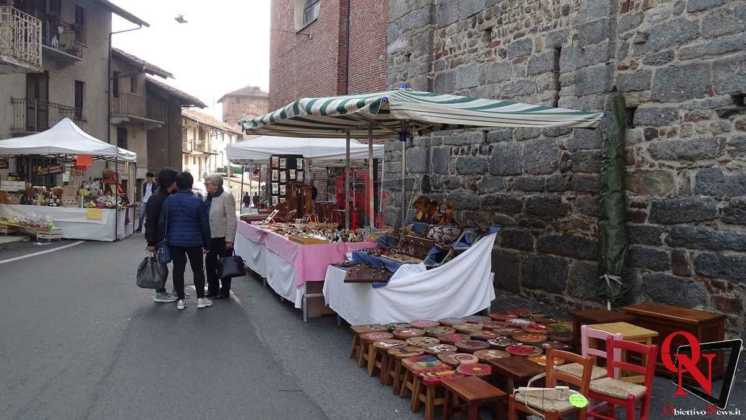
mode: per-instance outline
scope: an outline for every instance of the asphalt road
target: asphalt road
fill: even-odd
[[[230,301],[218,301],[213,308],[197,311],[193,300],[184,312],[177,311],[174,305],[153,304],[151,292],[136,288],[133,275],[143,254],[141,236],[113,244],[88,242],[52,253],[3,264],[3,260],[52,248],[27,246],[23,249],[0,251],[0,419],[358,419],[422,419],[422,413],[412,414],[406,401],[392,395],[390,387],[381,386],[348,358],[351,335],[346,327],[338,327],[333,316],[303,323],[299,313],[251,276],[234,280],[234,298]],[[673,399],[674,384],[658,377],[655,386],[651,418],[664,418],[663,406],[673,403],[676,408],[704,408],[705,404],[692,397]],[[742,362],[730,406],[746,413],[746,373]],[[497,307],[536,305],[512,295],[498,293]],[[536,307],[547,312],[558,308]]]

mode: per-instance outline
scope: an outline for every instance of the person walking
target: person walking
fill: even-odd
[[[203,249],[207,248],[210,239],[209,224],[202,200],[196,196],[192,190],[194,181],[192,175],[187,172],[181,172],[176,177],[176,183],[177,191],[165,200],[160,223],[164,230],[164,235],[167,239],[173,261],[173,282],[178,296],[177,305],[177,310],[182,310],[186,307],[185,298],[184,276],[186,265],[188,259],[192,270],[197,297],[197,308],[202,309],[212,306],[212,301],[205,297],[205,276],[203,260]]]
[[[222,258],[232,255],[237,223],[236,214],[236,204],[233,195],[223,189],[223,178],[218,175],[211,175],[204,180],[208,195],[206,202],[210,231],[210,240],[206,260],[208,291],[208,297],[213,297],[217,299],[225,299],[230,297],[231,278],[222,278]]]
[[[251,198],[248,192],[245,192],[242,198],[243,206],[245,208],[249,208],[251,205]]]
[[[142,201],[140,214],[138,227],[135,232],[141,232],[143,227],[143,221],[145,220],[147,211],[147,204],[149,200],[157,189],[158,184],[156,184],[154,174],[151,172],[147,172],[146,176],[146,180],[142,187]]]
[[[172,169],[166,168],[159,171],[157,179],[158,183],[158,187],[148,201],[143,213],[144,213],[146,218],[145,231],[145,236],[147,243],[147,249],[151,254],[155,254],[157,245],[164,240],[160,224],[160,220],[163,204],[170,194],[176,191],[176,178],[177,172]],[[177,296],[166,291],[164,281],[164,287],[155,291],[154,302],[159,303],[169,303],[177,301]]]

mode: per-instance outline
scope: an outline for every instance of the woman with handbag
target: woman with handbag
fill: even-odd
[[[208,194],[205,205],[208,216],[210,231],[210,238],[206,260],[208,288],[208,296],[217,299],[225,299],[230,297],[231,277],[223,277],[222,262],[223,258],[231,256],[233,252],[233,242],[235,237],[237,224],[236,213],[236,204],[233,195],[223,189],[223,178],[218,175],[212,175],[205,178],[205,184]]]
[[[212,306],[212,302],[205,295],[205,276],[203,260],[203,249],[207,248],[209,240],[209,224],[204,209],[204,203],[192,192],[193,176],[187,172],[181,172],[176,177],[177,192],[166,198],[161,215],[161,224],[165,231],[163,236],[170,251],[173,264],[173,282],[178,296],[177,309],[181,310],[185,308],[184,274],[188,258],[193,274],[197,297],[197,308],[202,309]]]

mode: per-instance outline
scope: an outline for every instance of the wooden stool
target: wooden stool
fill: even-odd
[[[485,341],[477,340],[461,340],[455,343],[455,344],[459,351],[467,353],[473,353],[479,350],[485,350],[490,348],[490,344]]]
[[[392,348],[402,347],[406,345],[405,341],[393,339],[387,339],[385,340],[377,341],[370,345],[369,344],[368,367],[369,376],[373,376],[376,368],[378,369],[380,382],[383,384],[387,384],[388,380],[388,376],[386,371],[388,359],[388,350]]]
[[[411,394],[412,398],[412,410],[416,411],[415,409],[419,404],[417,396],[419,395],[419,389],[421,385],[421,380],[418,373],[429,369],[438,368],[445,369],[447,367],[435,357],[430,355],[419,356],[402,359],[401,363],[405,371],[400,388],[400,397],[405,397],[408,390]]]
[[[353,333],[352,342],[352,347],[351,351],[350,358],[354,359],[358,357],[360,347],[360,343],[359,336],[366,333],[387,331],[387,327],[380,325],[356,325],[350,327]]]
[[[453,409],[458,407],[462,401],[467,413],[468,420],[477,420],[479,417],[478,410],[480,405],[486,402],[492,401],[496,401],[496,412],[495,419],[500,418],[505,409],[504,402],[506,395],[503,391],[498,388],[475,376],[459,377],[444,378],[441,383],[446,392],[444,411],[444,419],[448,420],[451,414]]]
[[[400,387],[402,383],[404,374],[406,370],[402,368],[402,359],[419,356],[425,352],[422,348],[411,346],[405,346],[390,349],[387,351],[388,355],[388,363],[389,365],[386,370],[392,382],[392,386],[394,395],[399,395],[400,391]]]
[[[456,374],[453,370],[446,368],[439,368],[435,370],[429,370],[418,375],[420,378],[420,385],[418,388],[417,398],[413,401],[412,411],[419,411],[419,404],[423,403],[425,407],[425,420],[432,420],[436,407],[445,407],[446,395],[444,388],[440,385],[442,380],[448,377],[454,376]]]
[[[370,333],[360,334],[360,347],[358,353],[358,363],[359,367],[365,367],[369,363],[370,349],[372,346],[372,342],[390,339],[394,336],[390,333],[384,332],[368,332]]]

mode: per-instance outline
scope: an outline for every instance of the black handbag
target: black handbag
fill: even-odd
[[[222,259],[222,278],[226,278],[241,277],[246,275],[246,270],[245,266],[244,261],[240,256],[236,255],[228,256]]]
[[[144,258],[138,267],[136,279],[137,286],[148,289],[161,289],[164,287],[168,273],[167,265],[159,263],[155,257],[149,256]]]

